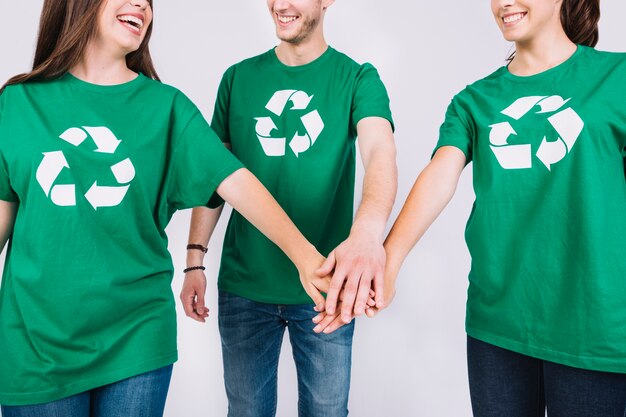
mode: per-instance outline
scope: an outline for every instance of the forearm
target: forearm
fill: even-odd
[[[5,245],[12,233],[14,224],[17,207],[17,204],[10,202],[0,200],[0,252],[4,249]]]
[[[387,256],[386,279],[394,283],[404,259],[449,202],[454,194],[465,163],[465,158],[461,151],[455,148],[447,147],[439,150],[433,159],[418,177],[407,199],[384,244]]]
[[[232,174],[221,183],[217,190],[220,196],[282,250],[297,267],[302,265],[319,255],[314,246],[307,241],[269,192],[251,172],[246,169],[241,169]]]
[[[197,207],[192,210],[191,220],[188,243],[193,244],[199,244],[205,247],[207,247],[213,232],[216,226],[224,206],[222,205],[214,210],[207,207]],[[193,266],[202,265],[205,253],[200,250],[187,250],[187,266]]]
[[[382,242],[386,224],[390,214],[396,197],[397,189],[397,171],[395,147],[391,146],[380,151],[373,155],[365,168],[365,173],[364,177],[362,199],[356,214],[351,233],[367,232],[368,234],[377,238]]]

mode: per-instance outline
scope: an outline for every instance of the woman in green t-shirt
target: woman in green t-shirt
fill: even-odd
[[[471,161],[476,199],[465,233],[472,260],[467,306],[468,366],[472,404],[475,416],[543,416],[547,407],[549,416],[624,417],[626,406],[626,284],[626,190],[624,163],[626,152],[626,55],[592,50],[598,39],[599,0],[491,0],[494,17],[506,40],[515,42],[516,51],[508,65],[469,86],[451,100],[432,160],[419,176],[386,241],[387,259],[385,296],[389,304],[395,292],[395,281],[403,260],[453,196],[460,174]],[[370,308],[367,315],[374,316],[378,310]]]
[[[178,90],[160,83],[151,60],[148,44],[152,27],[152,2],[143,0],[45,0],[33,71],[13,78],[0,90],[0,249],[9,241],[0,294],[0,402],[3,416],[162,416],[173,361],[177,360],[175,304],[171,289],[173,270],[164,230],[175,210],[219,203],[222,197],[281,248],[297,266],[305,288],[320,309],[325,301],[320,291],[328,288],[329,280],[316,278],[315,271],[324,259],[300,233],[264,187],[227,151],[194,105]],[[206,317],[205,309],[196,313]]]

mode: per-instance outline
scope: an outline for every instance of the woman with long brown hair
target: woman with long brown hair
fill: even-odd
[[[626,409],[626,214],[626,187],[624,167],[626,152],[626,54],[599,52],[592,48],[598,40],[599,0],[491,0],[493,15],[506,40],[514,42],[516,50],[509,63],[482,80],[475,82],[454,97],[448,109],[431,162],[419,176],[385,243],[387,257],[385,297],[389,303],[395,292],[395,281],[403,260],[453,196],[461,171],[471,161],[476,199],[466,229],[466,238],[472,258],[466,320],[469,379],[474,416],[481,417],[544,417],[547,408],[548,416],[585,417],[624,417]],[[374,316],[378,310],[370,308],[367,315]]]
[[[9,244],[0,294],[0,401],[3,417],[24,416],[105,417],[162,416],[173,363],[177,358],[175,304],[171,289],[173,270],[164,230],[175,210],[227,201],[284,250],[297,267],[306,290],[319,307],[325,302],[319,290],[328,288],[328,279],[314,278],[323,257],[310,245],[258,181],[223,146],[194,105],[178,90],[160,83],[150,57],[148,43],[152,27],[152,1],[140,0],[45,0],[33,71],[11,79],[0,92],[0,249]],[[196,312],[206,318],[206,309]]]

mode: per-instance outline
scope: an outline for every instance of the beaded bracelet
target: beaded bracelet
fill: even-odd
[[[194,266],[184,269],[183,272],[186,273],[195,270],[200,270],[204,271],[206,268],[203,266]]]
[[[203,246],[204,245],[196,244],[188,244],[186,248],[188,249],[186,250],[199,250],[205,253],[209,252],[208,251],[208,248]]]

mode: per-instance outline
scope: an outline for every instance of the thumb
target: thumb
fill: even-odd
[[[205,313],[206,312],[205,299],[205,295],[203,291],[198,291],[197,294],[196,306],[196,310],[197,314],[201,315]]]
[[[324,311],[325,307],[325,299],[321,293],[315,286],[311,285],[310,285],[308,291],[307,289],[307,294],[308,294],[315,304],[315,306],[314,310],[318,312],[320,312]]]
[[[325,260],[320,267],[316,270],[316,274],[321,277],[324,277],[330,274],[334,268],[336,263],[335,252],[336,251],[332,251]]]

